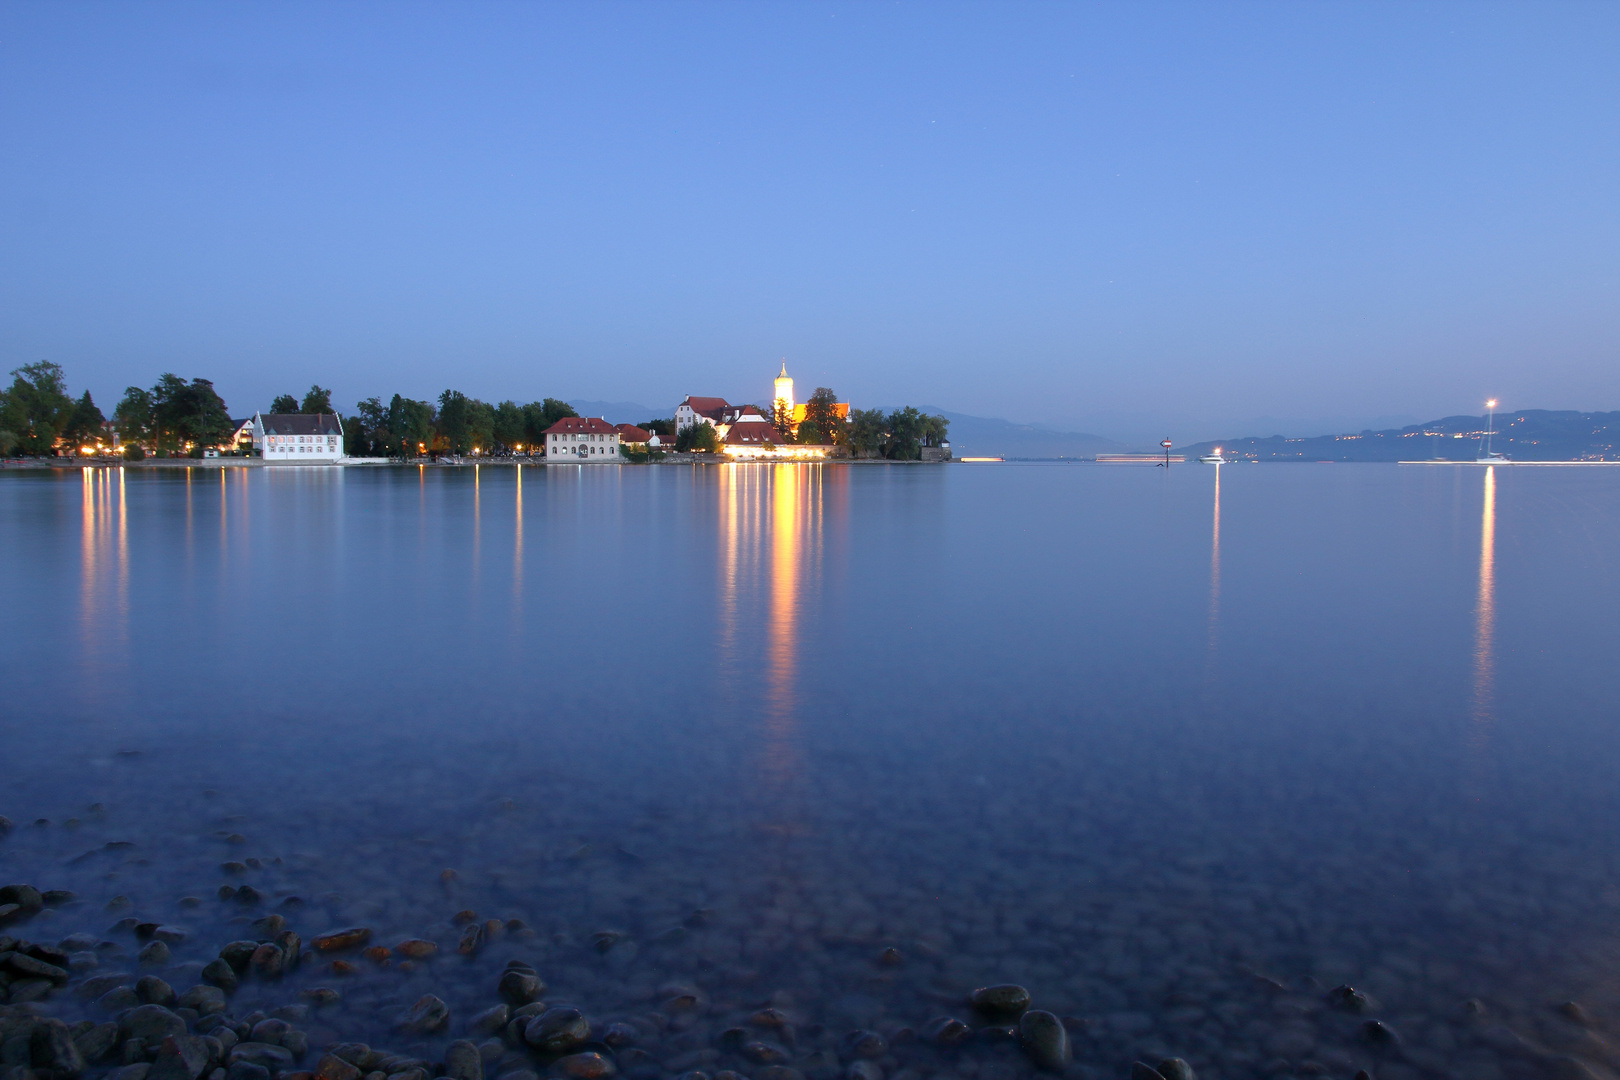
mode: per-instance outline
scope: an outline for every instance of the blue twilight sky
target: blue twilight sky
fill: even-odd
[[[782,357],[805,388],[826,383],[857,405],[916,403],[1124,436],[1245,434],[1245,424],[1328,426],[1471,411],[1493,394],[1510,407],[1620,409],[1620,4],[686,4],[6,3],[0,18],[0,362],[57,361],[109,411],[122,389],[167,371],[212,377],[236,414],[319,380],[345,407],[370,394],[431,397],[449,385],[490,400],[547,396],[639,401],[669,409],[687,392],[762,399]]]

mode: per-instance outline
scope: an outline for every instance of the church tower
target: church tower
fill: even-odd
[[[775,381],[775,391],[773,403],[777,410],[784,411],[788,417],[792,417],[795,406],[793,379],[787,375],[784,359],[780,374]]]

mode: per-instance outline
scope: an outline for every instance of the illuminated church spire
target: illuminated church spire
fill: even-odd
[[[779,410],[785,409],[787,415],[791,417],[795,406],[793,379],[787,375],[784,359],[780,375],[776,378],[775,383],[774,405]]]

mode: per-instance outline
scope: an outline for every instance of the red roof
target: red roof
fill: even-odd
[[[731,425],[723,441],[727,445],[764,445],[768,444],[779,445],[786,442],[772,423],[749,422]]]
[[[715,419],[717,414],[722,412],[729,408],[729,404],[725,399],[718,397],[689,396],[682,402],[697,413]]]
[[[650,432],[631,424],[618,424],[615,429],[620,435],[621,441],[632,443],[645,443],[652,437]]]
[[[617,434],[617,429],[600,418],[567,417],[560,420],[547,429],[545,434]]]

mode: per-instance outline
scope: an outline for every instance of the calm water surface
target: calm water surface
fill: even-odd
[[[1070,1024],[1079,1076],[1124,1076],[1132,1060],[1182,1056],[1203,1076],[1608,1076],[1620,1063],[1609,1025],[1620,1018],[1620,662],[1620,477],[1607,470],[1250,466],[1150,468],[1011,466],[38,471],[0,474],[0,584],[10,629],[0,663],[1,810],[16,826],[0,843],[0,877],[80,894],[12,932],[49,942],[81,930],[106,938],[95,973],[138,970],[125,915],[185,928],[165,975],[177,988],[267,909],[304,934],[362,924],[384,945],[419,936],[442,944],[434,959],[334,974],[325,959],[237,993],[235,1016],[332,985],[344,999],[300,1022],[315,1044],[358,1038],[431,1058],[487,1005],[506,960],[520,957],[594,1020],[642,1023],[640,1049],[618,1052],[621,1071],[652,1078],[697,1068],[761,1074],[721,1032],[774,1003],[794,1026],[771,1034],[811,1080],[838,1074],[838,1037],[860,1026],[889,1035],[888,1077],[1005,1080],[1031,1067],[991,1030],[949,1050],[928,1042],[928,1021],[947,1015],[982,1024],[961,1001],[974,986],[1015,981]],[[426,992],[451,1005],[452,1027],[432,1038],[388,1033],[391,1017]],[[472,957],[455,953],[463,910],[504,921]],[[1322,993],[1346,983],[1373,998],[1362,1015],[1329,1008]],[[701,991],[697,1014],[671,1012],[660,989],[675,982]],[[1359,1025],[1375,1017],[1399,1034],[1397,1046],[1369,1044]],[[41,1006],[72,1021],[95,1012],[62,994]],[[246,883],[263,893],[262,910],[216,896]],[[490,1075],[532,1065],[491,1046]],[[1574,998],[1592,1019],[1581,1027],[1555,1008]]]

